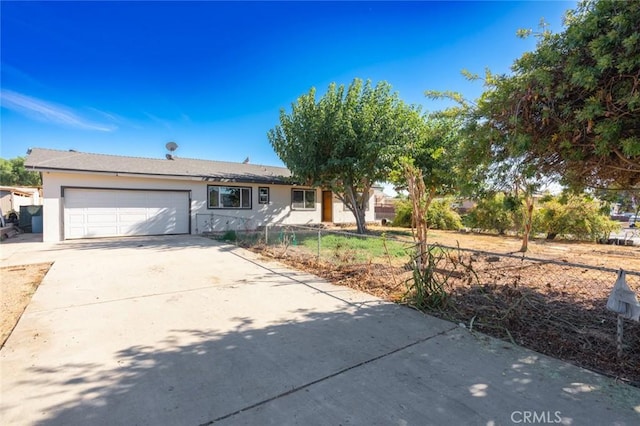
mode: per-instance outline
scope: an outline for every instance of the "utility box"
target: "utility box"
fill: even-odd
[[[43,216],[32,216],[32,233],[43,233]]]
[[[40,227],[40,232],[42,232],[42,227],[43,205],[33,205],[29,206],[20,206],[19,221],[19,226],[24,232],[28,233],[37,232],[33,230],[33,224],[32,217],[40,217],[39,223]]]

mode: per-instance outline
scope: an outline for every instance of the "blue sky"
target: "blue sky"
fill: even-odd
[[[481,75],[486,67],[497,73],[504,73],[523,52],[535,49],[535,39],[518,39],[515,34],[518,28],[536,28],[543,17],[555,32],[562,30],[561,18],[576,2],[548,1],[509,2],[123,2],[1,2],[1,157],[24,156],[28,147],[36,147],[155,158],[164,158],[166,142],[175,141],[179,146],[176,154],[183,157],[242,162],[247,156],[256,164],[283,165],[269,144],[266,133],[278,123],[279,112],[315,86],[321,95],[331,82],[348,85],[355,77],[388,82],[404,101],[433,111],[446,105],[425,99],[424,90],[455,90],[473,100],[482,93],[481,82],[468,82],[461,74],[462,68]]]

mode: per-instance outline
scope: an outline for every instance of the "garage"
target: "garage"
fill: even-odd
[[[189,234],[189,191],[155,190],[142,190],[79,188],[64,188],[64,239],[124,236],[147,235]]]

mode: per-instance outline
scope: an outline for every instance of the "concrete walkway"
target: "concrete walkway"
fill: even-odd
[[[72,241],[48,245],[36,242],[2,243],[0,265],[56,261],[0,354],[1,372],[0,425],[205,425],[210,424],[249,425],[374,425],[503,425],[507,424],[640,425],[640,389],[623,385],[605,377],[410,310],[258,258],[250,252],[195,236],[179,236]]]

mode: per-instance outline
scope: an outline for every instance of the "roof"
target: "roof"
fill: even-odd
[[[36,193],[39,193],[39,188],[37,187],[22,187],[10,186],[6,186],[2,185],[4,186],[0,186],[0,191],[4,191],[13,193],[17,193],[22,195],[31,196]]]
[[[151,175],[155,176],[200,178],[204,181],[238,182],[283,184],[287,183],[291,173],[287,168],[244,163],[225,162],[175,157],[171,159],[159,159],[121,156],[57,150],[38,148],[32,148],[25,161],[25,169],[37,171],[82,172],[91,173],[118,173],[130,175]]]

